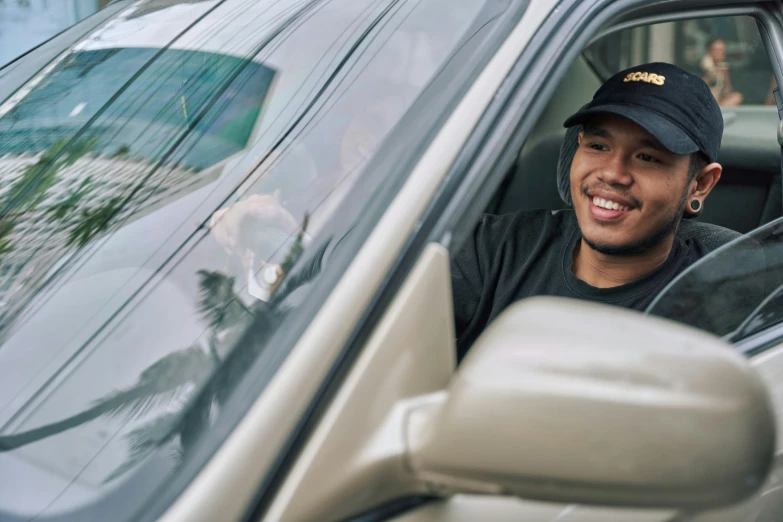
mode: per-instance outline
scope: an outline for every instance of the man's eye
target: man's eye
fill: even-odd
[[[641,152],[638,156],[642,161],[647,162],[658,162],[658,160],[654,157],[648,154],[642,153]]]
[[[609,149],[604,145],[599,143],[598,143],[588,143],[587,146],[588,148],[599,151],[605,151]]]

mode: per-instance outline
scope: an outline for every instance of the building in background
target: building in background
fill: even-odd
[[[89,16],[110,2],[110,0],[0,0],[0,67],[32,48],[38,45],[72,25]]]
[[[191,10],[201,15],[209,6],[198,1],[148,0],[125,9],[118,18],[124,23],[103,26],[56,58],[36,76],[0,105],[0,339],[6,334],[39,288],[56,280],[61,269],[77,262],[92,240],[109,233],[154,235],[143,222],[144,216],[161,209],[189,214],[205,196],[187,197],[217,181],[227,163],[237,161],[245,154],[276,72],[262,63],[244,58],[252,47],[241,34],[236,40],[250,47],[230,46],[235,55],[223,53],[208,41],[211,28],[205,24],[201,47],[168,44],[169,33],[146,34],[144,27],[160,27],[149,21],[178,21]],[[115,251],[126,263],[135,255],[141,255],[135,266],[141,267],[153,252],[128,252],[122,247]]]

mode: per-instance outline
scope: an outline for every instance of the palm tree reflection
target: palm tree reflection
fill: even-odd
[[[204,344],[198,342],[187,348],[167,354],[143,371],[134,385],[114,392],[96,401],[88,409],[62,420],[27,431],[0,438],[0,451],[10,451],[58,434],[103,416],[118,417],[131,421],[146,417],[154,411],[164,410],[161,414],[146,420],[125,435],[128,451],[127,460],[106,477],[105,482],[116,479],[132,469],[158,448],[173,441],[178,443],[173,458],[175,465],[181,465],[203,433],[208,430],[216,413],[225,403],[234,388],[251,366],[288,312],[280,304],[289,293],[313,277],[296,277],[296,283],[283,288],[268,302],[257,301],[248,307],[234,291],[235,279],[217,271],[199,270],[199,286],[198,311],[207,328]],[[288,266],[292,266],[303,251],[303,233],[299,233],[285,257]],[[321,249],[316,257],[324,255]]]
[[[112,198],[104,204],[96,208],[83,208],[71,225],[66,245],[70,246],[75,245],[81,248],[89,242],[93,237],[107,228],[111,220],[120,210],[124,202],[124,197],[117,196]]]
[[[36,207],[45,197],[48,190],[55,184],[59,172],[63,169],[72,165],[94,148],[97,142],[97,138],[84,138],[72,141],[68,138],[63,138],[53,144],[45,151],[41,155],[36,162],[24,168],[22,175],[10,188],[3,198],[1,220],[13,219],[20,212],[27,212]]]
[[[81,182],[77,189],[68,191],[64,199],[53,204],[46,209],[49,222],[53,222],[62,221],[69,217],[77,208],[85,198],[88,195],[92,192],[92,178],[87,178]]]

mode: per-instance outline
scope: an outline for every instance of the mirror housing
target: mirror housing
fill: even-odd
[[[716,337],[689,327],[616,307],[560,298],[540,297],[520,301],[501,314],[478,339],[443,394],[432,403],[411,413],[407,425],[408,466],[433,491],[446,494],[462,492],[508,494],[535,500],[614,506],[702,509],[735,503],[749,496],[762,485],[770,469],[776,440],[772,406],[764,385],[742,356]]]

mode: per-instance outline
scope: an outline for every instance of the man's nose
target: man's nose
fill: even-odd
[[[607,158],[607,160],[597,172],[597,177],[602,181],[609,185],[630,186],[633,182],[633,178],[628,167],[626,159],[621,154],[614,154],[611,158]]]

